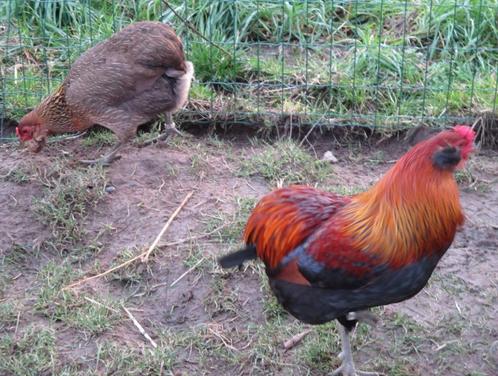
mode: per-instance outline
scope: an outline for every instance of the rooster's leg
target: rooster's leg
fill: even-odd
[[[118,142],[112,150],[106,155],[100,158],[93,160],[81,160],[78,162],[85,164],[91,165],[98,164],[106,166],[109,165],[115,160],[119,159],[121,157],[116,155],[117,151],[125,144],[122,142]]]
[[[339,356],[342,362],[340,367],[335,370],[332,374],[332,376],[336,376],[340,375],[345,376],[379,376],[379,374],[374,372],[367,372],[356,370],[353,361],[350,340],[350,331],[345,327],[341,324],[338,325],[341,336],[342,344],[342,350]]]
[[[351,312],[346,315],[347,320],[355,320],[366,324],[370,326],[374,326],[378,323],[378,318],[371,312],[367,310],[363,310],[365,311],[361,311]]]

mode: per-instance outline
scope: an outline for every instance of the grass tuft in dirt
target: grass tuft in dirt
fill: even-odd
[[[5,174],[1,176],[1,180],[8,182],[12,182],[20,185],[27,184],[31,179],[31,175],[29,169],[25,166],[20,165],[15,168],[10,170]]]
[[[17,320],[17,316],[20,308],[10,301],[0,302],[0,331],[5,331],[11,328],[16,324]]]
[[[76,295],[69,291],[62,290],[65,286],[78,277],[82,273],[73,271],[74,267],[70,264],[64,261],[61,265],[51,261],[41,269],[38,275],[38,296],[34,305],[35,310],[54,322],[60,321],[71,327],[79,330],[86,335],[95,335],[100,334],[111,328],[121,316],[118,310],[118,304],[115,300],[99,295],[93,296],[89,299],[85,299],[83,295]]]
[[[134,262],[117,270],[110,275],[109,279],[114,281],[118,281],[125,286],[134,285],[142,283],[147,276],[150,272],[148,265],[144,263],[140,262]],[[135,247],[130,249],[129,248],[125,249],[116,256],[110,268],[120,265],[125,262],[135,257],[144,251],[136,247]]]
[[[62,291],[62,288],[79,275],[73,270],[73,266],[66,262],[60,263],[54,261],[50,261],[39,271],[37,276],[38,284],[38,295],[34,305],[35,310],[52,319],[56,320],[60,320],[66,316],[70,310],[69,306],[73,303],[74,299],[71,293],[67,291]]]
[[[87,136],[83,138],[81,144],[86,147],[93,147],[97,146],[100,147],[105,146],[109,146],[115,144],[117,140],[113,132],[106,129],[99,129],[97,130],[92,130]]]
[[[85,233],[81,224],[88,212],[88,208],[97,204],[99,200],[103,197],[106,179],[104,170],[99,165],[86,168],[74,168],[62,160],[58,160],[47,169],[39,169],[37,179],[45,186],[44,195],[33,200],[33,209],[40,222],[47,224],[51,228],[53,236],[50,242],[53,247],[60,252],[79,242]]]
[[[312,184],[322,182],[333,172],[329,162],[319,160],[311,155],[296,143],[292,141],[279,141],[272,145],[266,146],[264,150],[245,161],[243,161],[240,175],[248,177],[256,175],[260,175],[273,186],[284,186],[292,184]]]
[[[257,202],[257,198],[235,196],[234,201],[235,211],[231,213],[220,212],[216,214],[211,215],[205,219],[205,231],[209,233],[214,231],[210,238],[216,239],[219,243],[233,245],[241,242],[244,229],[250,214]]]
[[[138,375],[136,376],[146,375],[161,374],[161,370],[170,370],[177,360],[176,354],[173,349],[169,344],[160,342],[158,344],[158,348],[149,350],[140,350],[136,348],[130,348],[122,344],[115,342],[107,341],[98,345],[97,351],[98,357],[96,364],[100,374],[131,375]]]
[[[7,335],[0,338],[0,373],[10,375],[29,375],[52,374],[56,363],[56,359],[57,355],[55,341],[55,332],[51,329],[33,326],[28,327],[21,335]]]

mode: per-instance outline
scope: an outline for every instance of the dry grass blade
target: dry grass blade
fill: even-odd
[[[148,334],[141,325],[135,318],[131,313],[126,307],[122,306],[123,310],[127,313],[128,317],[132,320],[133,323],[144,337],[149,341],[154,348],[157,348],[157,344],[155,342]]]
[[[188,274],[191,272],[206,259],[203,256],[198,262],[185,272],[173,282],[170,286],[171,287],[175,286],[176,284]]]
[[[119,312],[113,308],[103,304],[87,296],[85,296],[84,299],[91,303],[101,307],[105,308],[110,311],[117,314]]]
[[[186,196],[182,202],[173,213],[168,220],[148,250],[144,255],[142,259],[143,262],[147,262],[149,257],[152,252],[156,247],[162,237],[171,224],[174,219],[186,204],[188,201],[192,196],[194,192],[195,191],[190,191]]]

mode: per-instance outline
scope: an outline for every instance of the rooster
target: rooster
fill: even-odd
[[[176,131],[171,114],[181,108],[186,102],[194,72],[192,63],[185,60],[182,43],[172,28],[159,22],[139,22],[130,25],[88,50],[74,62],[67,77],[56,91],[41,102],[37,107],[22,118],[16,130],[18,138],[33,152],[40,152],[48,135],[66,132],[83,131],[97,123],[113,131],[119,141],[109,154],[97,160],[86,160],[81,162],[108,164],[116,158],[117,151],[136,134],[137,127],[164,112],[166,119],[166,131],[157,139],[164,139],[172,131]]]
[[[305,186],[291,186],[273,191],[261,199],[250,216],[244,232],[245,248],[222,257],[218,261],[223,268],[239,266],[245,261],[258,258],[264,262],[271,289],[284,309],[304,323],[319,324],[338,319],[342,342],[341,365],[332,375],[373,375],[377,373],[356,371],[353,361],[349,337],[358,321],[372,322],[376,320],[369,308],[399,302],[413,297],[426,285],[437,264],[451,244],[457,230],[464,222],[457,184],[453,175],[454,169],[461,168],[473,149],[474,131],[467,126],[456,126],[450,130],[446,130],[414,146],[369,190],[353,196],[342,196]]]

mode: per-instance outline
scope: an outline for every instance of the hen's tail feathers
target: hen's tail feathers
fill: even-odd
[[[242,249],[224,256],[218,258],[218,262],[222,268],[229,268],[233,267],[240,266],[246,261],[255,259],[257,258],[256,249],[255,245],[248,245]]]

